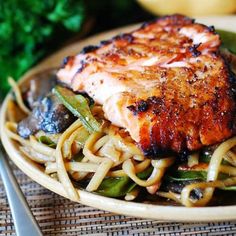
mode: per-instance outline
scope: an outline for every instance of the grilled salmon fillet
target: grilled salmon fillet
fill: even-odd
[[[84,48],[77,56],[70,56],[65,59],[62,67],[57,74],[59,80],[75,91],[85,92],[95,100],[95,102],[102,105],[106,118],[116,125],[125,128],[139,145],[146,156],[156,158],[174,153],[179,154],[200,149],[204,146],[215,144],[228,138],[236,133],[235,116],[236,107],[234,91],[232,85],[234,78],[225,60],[218,51],[221,43],[219,35],[215,33],[214,28],[196,23],[192,19],[179,15],[173,15],[160,18],[152,22],[143,24],[140,28],[130,33],[119,35],[109,40],[101,42],[99,46],[91,46]]]

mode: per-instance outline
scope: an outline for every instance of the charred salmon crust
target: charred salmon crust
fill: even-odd
[[[230,69],[226,60],[221,54],[219,50],[221,43],[219,35],[215,32],[214,27],[196,23],[191,19],[181,15],[173,15],[160,18],[149,23],[145,23],[137,30],[116,36],[109,40],[103,41],[97,46],[88,46],[75,56],[71,56],[64,60],[62,68],[57,73],[59,81],[77,92],[85,92],[97,103],[102,105],[105,117],[115,125],[125,128],[147,156],[154,158],[174,154],[181,155],[198,150],[205,146],[214,145],[236,134],[236,127],[235,80],[235,76]]]

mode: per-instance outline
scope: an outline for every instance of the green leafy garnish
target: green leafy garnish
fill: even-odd
[[[183,171],[177,170],[170,174],[169,176],[168,174],[168,179],[175,181],[182,181],[199,180],[204,180],[202,181],[206,180],[207,174],[207,172],[205,171]]]
[[[74,94],[71,90],[58,86],[57,86],[53,89],[53,93],[57,96],[67,109],[71,111],[75,116],[79,117],[82,123],[87,130],[91,133],[97,131],[97,132],[101,131],[101,126],[93,116],[90,110],[87,100],[84,96]]]
[[[236,33],[223,30],[217,30],[217,33],[219,33],[222,41],[222,46],[223,48],[227,48],[229,50],[233,53],[236,54]]]
[[[212,155],[212,154],[206,152],[202,154],[201,154],[199,158],[199,162],[207,163],[211,163],[210,162]],[[222,164],[226,165],[230,165],[230,163],[224,159],[223,159],[221,163]]]
[[[151,174],[153,170],[153,167],[152,166],[147,169],[137,174],[137,178],[138,177],[143,180],[148,178]]]
[[[122,176],[124,177],[112,178],[112,177],[104,179],[100,185],[98,190],[96,192],[100,194],[109,197],[121,197],[132,190],[136,185],[128,176]]]
[[[220,188],[223,190],[232,191],[236,191],[236,186],[227,186],[229,187]]]
[[[207,171],[203,171],[187,170],[175,170],[168,174],[166,177],[167,180],[176,181],[184,181],[199,180],[206,181],[207,177]],[[225,179],[230,176],[227,176],[229,175],[223,173],[219,173],[218,179]]]
[[[138,185],[127,176],[123,176],[121,177],[109,177],[104,179],[96,192],[104,196],[111,197],[122,197],[124,196],[131,191]],[[146,179],[151,175],[153,168],[151,167],[146,170],[137,174],[137,176],[141,179]]]
[[[199,156],[199,162],[208,163],[210,162],[212,156],[213,155],[207,152],[205,152],[200,155]]]
[[[8,0],[6,1],[0,1],[0,69],[0,78],[1,82],[0,87],[1,92],[0,97],[3,97],[9,88],[7,81],[7,77],[10,76],[17,79],[26,71],[46,55],[50,53],[61,45],[60,44],[81,30],[86,16],[86,6],[84,0],[52,0],[48,1],[36,0]]]
[[[81,162],[84,157],[84,155],[80,150],[80,152],[74,155],[72,159],[72,161],[79,162]]]
[[[48,146],[48,147],[55,148],[56,148],[56,143],[52,141],[49,137],[45,136],[40,136],[38,139],[39,142],[44,144]]]

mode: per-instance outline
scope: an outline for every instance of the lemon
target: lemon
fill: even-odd
[[[154,14],[158,15],[178,13],[183,14],[190,16],[216,15],[229,14],[236,12],[236,0],[137,0],[144,8]]]

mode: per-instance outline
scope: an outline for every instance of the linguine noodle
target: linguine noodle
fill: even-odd
[[[101,106],[95,105],[91,110],[93,115],[98,119],[102,121],[102,131],[90,133],[84,128],[79,118],[62,133],[58,135],[55,149],[44,144],[38,140],[37,135],[32,136],[28,139],[24,139],[17,134],[17,123],[10,121],[5,124],[6,133],[9,137],[19,143],[20,147],[19,150],[28,158],[44,166],[45,173],[54,177],[56,175],[66,191],[69,198],[74,201],[79,200],[79,196],[73,181],[87,181],[86,190],[92,192],[98,190],[102,181],[108,177],[116,178],[125,177],[129,177],[137,186],[125,195],[124,199],[129,201],[136,199],[140,191],[138,186],[145,187],[149,193],[158,195],[189,207],[196,206],[204,206],[208,204],[212,198],[215,188],[221,188],[236,185],[236,155],[234,151],[236,144],[236,137],[230,138],[219,145],[215,150],[207,167],[207,180],[186,185],[179,194],[171,192],[158,191],[168,168],[173,165],[175,161],[175,157],[171,157],[155,160],[151,160],[144,156],[136,144],[125,130],[117,127],[111,124],[104,118]],[[16,100],[19,107],[26,113],[30,112],[23,102],[18,86],[10,80],[16,95]],[[199,153],[196,152],[189,157],[188,164],[189,168],[199,164]],[[198,200],[191,198],[191,192],[195,189],[201,189],[203,196]],[[141,179],[138,174],[152,167],[151,173],[147,179]],[[230,177],[223,180],[218,179],[219,173],[227,174]],[[12,117],[14,113],[9,108],[7,116]],[[81,154],[80,160],[73,159],[77,153]],[[223,164],[222,160],[227,161],[230,165]]]

